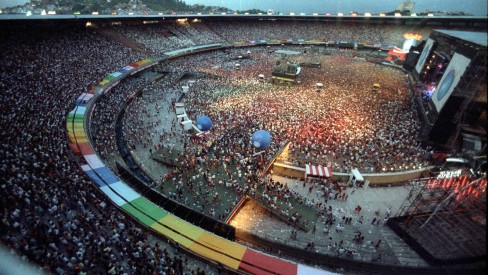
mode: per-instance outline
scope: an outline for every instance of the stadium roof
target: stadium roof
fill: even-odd
[[[486,32],[478,32],[466,31],[444,30],[434,30],[443,34],[454,37],[473,43],[487,47],[488,41],[488,33]]]

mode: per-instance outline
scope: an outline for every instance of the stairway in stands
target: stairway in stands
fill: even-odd
[[[206,32],[210,35],[212,35],[219,38],[218,39],[216,42],[217,43],[229,44],[229,42],[217,32],[205,24],[195,24],[194,27],[202,31],[202,32]]]
[[[110,28],[101,28],[96,30],[98,33],[107,37],[124,45],[137,51],[142,52],[148,54],[153,54],[153,52],[146,48],[145,47],[144,45],[132,40],[126,36],[125,36]]]

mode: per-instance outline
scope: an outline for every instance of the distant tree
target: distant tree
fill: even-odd
[[[93,4],[88,8],[89,12],[97,12],[101,11],[102,8],[100,4],[99,3],[95,3]]]
[[[250,14],[256,14],[261,13],[265,14],[267,12],[262,10],[256,9],[252,9],[250,10],[246,10],[241,12],[244,13],[248,12]]]
[[[81,4],[74,4],[72,8],[72,11],[75,12],[80,12],[85,9],[85,5]]]
[[[152,10],[157,11],[163,11],[167,10],[176,11],[187,11],[191,10],[189,5],[188,5],[184,2],[181,0],[142,0],[142,1],[146,6]]]

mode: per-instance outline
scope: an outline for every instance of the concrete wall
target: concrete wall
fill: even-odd
[[[426,167],[426,168],[396,172],[374,173],[365,174],[361,174],[365,180],[367,180],[372,184],[386,185],[394,183],[398,183],[420,178],[426,171],[430,169],[430,167]],[[303,179],[305,175],[305,168],[286,165],[279,163],[274,163],[272,168],[275,175],[286,176],[296,178]],[[334,180],[338,180],[346,183],[349,179],[349,173],[345,173],[333,172],[333,176]]]

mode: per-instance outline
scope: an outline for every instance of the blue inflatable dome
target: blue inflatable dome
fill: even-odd
[[[252,143],[255,148],[260,149],[265,149],[270,146],[271,140],[271,136],[269,132],[264,130],[259,130],[255,132],[252,137]]]
[[[205,116],[199,116],[196,121],[196,125],[199,130],[203,131],[207,131],[211,129],[213,124],[211,119],[209,117]]]

